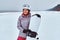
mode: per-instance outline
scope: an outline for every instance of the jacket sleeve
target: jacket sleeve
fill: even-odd
[[[21,26],[21,25],[20,21],[21,23],[20,19],[21,20],[19,16],[18,20],[17,25],[18,30],[23,31],[24,30]]]

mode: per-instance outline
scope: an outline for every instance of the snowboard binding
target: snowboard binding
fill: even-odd
[[[27,34],[27,36],[34,38],[36,38],[37,34],[38,36],[37,32],[32,31],[28,31]]]

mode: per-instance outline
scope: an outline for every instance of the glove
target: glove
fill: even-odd
[[[28,30],[24,29],[23,32],[24,33],[31,32],[31,30],[27,29]]]
[[[23,33],[27,33],[29,31],[25,29],[24,28]]]
[[[27,32],[31,32],[30,28],[29,30],[28,28]]]

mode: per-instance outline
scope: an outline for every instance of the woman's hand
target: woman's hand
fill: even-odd
[[[23,33],[27,33],[28,30],[25,29],[24,28]]]
[[[31,32],[31,30],[27,29],[28,30],[24,29],[23,32],[24,33]]]

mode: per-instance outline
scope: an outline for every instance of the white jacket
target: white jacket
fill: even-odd
[[[31,15],[30,13],[27,17],[23,15],[19,16],[17,24],[17,28],[19,29],[19,36],[22,37],[26,38],[27,34],[25,33],[23,33],[24,28],[25,29],[28,29],[29,27]]]

